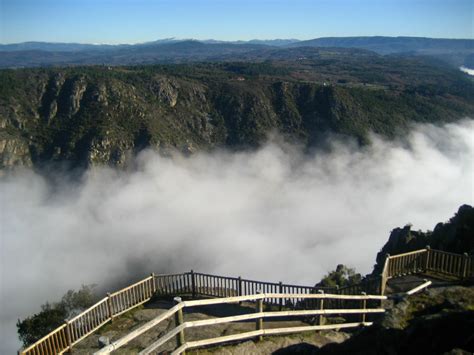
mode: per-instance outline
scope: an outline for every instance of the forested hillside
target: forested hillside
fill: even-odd
[[[269,133],[279,132],[285,139],[312,147],[323,144],[329,132],[352,138],[362,144],[369,143],[370,131],[391,138],[405,134],[413,122],[428,122],[437,123],[457,120],[474,114],[474,82],[467,75],[438,63],[418,58],[385,57],[364,50],[346,49],[303,49],[288,50],[288,55],[278,57],[281,51],[267,53],[264,61],[255,57],[252,62],[241,62],[119,67],[101,66],[5,70],[0,71],[0,166],[36,165],[52,161],[68,162],[71,166],[86,166],[92,164],[124,165],[130,156],[149,145],[160,150],[177,149],[185,152],[222,147],[237,149],[255,147],[265,142]]]

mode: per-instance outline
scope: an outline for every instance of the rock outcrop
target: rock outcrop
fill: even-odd
[[[431,248],[439,250],[461,254],[466,253],[474,256],[474,207],[467,205],[462,205],[455,215],[446,223],[438,223],[435,227],[433,231],[412,231],[410,225],[392,230],[388,241],[377,255],[374,273],[379,274],[382,269],[386,254],[394,255],[415,250],[422,249],[429,245]]]
[[[12,137],[8,135],[4,134],[0,134],[0,169],[12,168],[16,166],[24,166],[28,167],[32,166],[32,163],[28,143],[24,140],[18,137]]]
[[[340,344],[332,343],[321,348],[307,343],[303,349],[301,345],[281,349],[274,354],[287,354],[298,353],[323,355],[330,354],[392,355],[403,354],[471,354],[474,350],[474,339],[473,335],[474,323],[474,288],[456,286],[428,290],[427,292],[409,297],[398,303],[388,307],[386,314],[372,326],[357,331],[352,337]]]

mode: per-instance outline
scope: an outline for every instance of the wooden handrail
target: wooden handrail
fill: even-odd
[[[450,252],[434,249],[432,249],[431,252],[434,253],[442,254],[451,255],[456,257],[463,256],[463,254],[461,254]]]
[[[127,291],[132,288],[142,284],[147,281],[151,280],[153,277],[154,276],[150,276],[146,278],[133,284],[126,287],[120,290],[114,292],[110,294],[110,297],[112,297],[116,295],[124,292]]]
[[[63,324],[54,330],[38,340],[34,343],[29,346],[23,350],[22,349],[22,353],[26,353],[31,351],[37,346],[48,338],[57,333],[66,327],[66,324]]]
[[[460,278],[474,277],[474,256],[461,255],[427,248],[386,257],[381,276],[367,282],[336,290],[332,288],[330,293],[322,295],[315,293],[319,289],[327,290],[329,288],[286,284],[244,279],[240,277],[230,277],[199,273],[191,273],[153,275],[112,293],[54,330],[18,353],[26,355],[40,353],[45,354],[62,353],[100,327],[114,318],[148,301],[155,294],[176,296],[181,293],[188,293],[194,296],[209,296],[213,297],[232,296],[233,302],[241,302],[252,299],[253,295],[244,295],[248,293],[253,293],[261,289],[266,292],[268,302],[281,308],[288,304],[285,300],[321,299],[329,298],[342,300],[346,299],[342,293],[363,291],[373,293],[374,288],[379,293],[384,294],[387,279],[405,273],[431,271]],[[218,304],[214,299],[200,301],[209,304]],[[108,311],[102,306],[107,301]],[[370,295],[371,299],[384,300]],[[417,257],[425,253],[426,257]],[[381,288],[375,287],[377,282]],[[389,272],[396,272],[392,276]]]
[[[424,248],[426,249],[421,249],[409,252],[393,255],[389,256],[389,258],[394,259],[398,258],[415,254],[418,254],[426,252],[428,249]]]
[[[178,310],[183,308],[185,306],[181,303],[176,305],[167,311],[140,327],[118,340],[96,352],[95,354],[107,354],[119,348],[155,326],[161,322],[173,316]]]
[[[92,306],[88,308],[79,314],[75,316],[69,320],[67,320],[67,323],[71,323],[73,322],[84,315],[103,303],[107,301],[108,297],[105,297]]]
[[[169,318],[182,309],[191,307],[233,303],[247,301],[253,301],[262,300],[266,298],[288,298],[321,299],[356,300],[384,300],[388,297],[377,295],[349,295],[327,294],[322,293],[318,294],[281,294],[267,293],[242,296],[180,302],[170,310],[152,320],[118,340],[94,353],[97,354],[108,354],[131,341],[144,333],[163,321]],[[147,354],[160,346],[187,328],[189,328],[247,320],[275,317],[300,316],[339,314],[358,314],[381,313],[386,311],[382,308],[366,308],[362,309],[329,309],[299,310],[267,312],[258,312],[242,315],[224,317],[206,320],[192,321],[185,322],[176,327],[165,334],[145,349],[142,353]],[[361,323],[353,323],[358,325]]]
[[[430,281],[425,281],[424,283],[406,292],[406,295],[412,295],[431,285],[433,283]]]
[[[362,322],[360,323],[332,324],[328,325],[307,326],[284,328],[264,329],[231,335],[197,341],[188,342],[171,353],[173,355],[178,355],[189,349],[218,344],[220,343],[253,338],[261,336],[276,335],[310,331],[322,330],[339,329],[363,326],[369,326],[373,324],[372,322]],[[151,353],[154,350],[148,350],[148,348],[139,353],[139,355],[143,355]]]
[[[474,257],[427,248],[411,252],[387,257],[384,267],[383,274],[387,275],[387,278],[401,275],[409,273],[422,272],[432,272],[439,273],[463,279],[474,276]],[[420,258],[414,256],[423,254],[427,255]]]
[[[321,299],[331,299],[352,300],[386,300],[388,297],[381,295],[349,295],[333,294],[320,293],[316,294],[264,294],[269,298],[298,298]]]

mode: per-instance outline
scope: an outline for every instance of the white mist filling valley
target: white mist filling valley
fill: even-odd
[[[223,152],[184,156],[163,157],[151,151],[143,152],[137,159],[137,166],[132,172],[97,167],[88,171],[81,182],[72,186],[65,183],[53,188],[40,176],[30,171],[19,171],[0,179],[1,220],[1,328],[3,351],[14,351],[20,345],[16,339],[15,321],[37,312],[45,301],[56,301],[69,289],[78,289],[83,284],[97,283],[101,293],[151,273],[183,272],[191,270],[272,281],[279,281],[312,285],[341,262],[363,273],[371,272],[376,255],[388,238],[391,229],[411,223],[415,229],[432,229],[436,223],[450,218],[462,203],[473,204],[474,121],[466,120],[460,123],[436,127],[429,125],[416,127],[403,142],[388,142],[374,136],[372,146],[362,148],[334,141],[331,152],[304,155],[297,148],[271,143],[254,152],[235,153]]]

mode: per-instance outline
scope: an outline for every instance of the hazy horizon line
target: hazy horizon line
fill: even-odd
[[[303,38],[304,39],[296,38],[285,38],[281,37],[277,38],[262,38],[240,39],[218,39],[212,38],[174,37],[156,38],[158,39],[130,42],[80,42],[74,41],[68,42],[60,41],[34,40],[27,40],[19,42],[0,42],[0,45],[9,45],[31,43],[67,44],[92,45],[108,45],[112,46],[121,45],[135,45],[151,43],[161,41],[198,41],[203,42],[208,41],[212,41],[228,43],[240,42],[263,41],[291,41],[300,42],[318,39],[329,38],[374,38],[378,37],[385,38],[412,38],[425,39],[448,40],[469,40],[474,41],[474,36],[470,38],[464,37],[440,37],[418,36],[396,35],[350,35],[346,36],[327,36]]]

